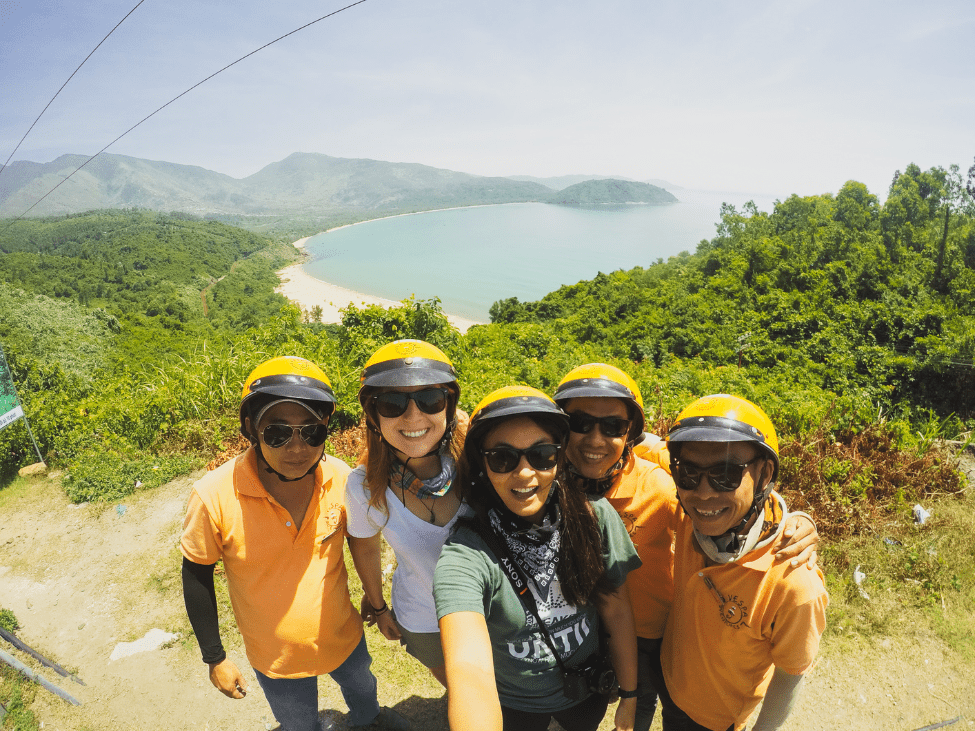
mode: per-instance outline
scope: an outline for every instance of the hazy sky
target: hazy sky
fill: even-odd
[[[690,188],[789,195],[834,192],[848,179],[860,180],[883,199],[894,171],[910,164],[970,167],[975,153],[975,3],[970,0],[775,0],[665,0],[516,0],[368,0],[259,52],[177,101],[117,143],[107,152],[200,166],[241,178],[296,151],[419,163],[482,175],[558,175],[579,173],[662,179]],[[75,76],[24,142],[14,159],[47,162],[64,153],[94,154],[125,130],[195,83],[260,46],[352,1],[145,0]],[[73,69],[139,0],[0,0],[0,163],[5,159]]]

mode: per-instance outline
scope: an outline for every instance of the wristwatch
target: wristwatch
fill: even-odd
[[[639,693],[638,688],[631,691],[626,691],[620,688],[617,693],[619,698],[622,699],[634,698],[638,697]]]

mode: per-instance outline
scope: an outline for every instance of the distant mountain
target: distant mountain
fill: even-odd
[[[32,209],[30,216],[66,214],[96,209],[140,208],[167,212],[178,211],[202,215],[267,215],[320,214],[341,211],[384,211],[417,210],[455,206],[548,200],[551,190],[541,184],[495,177],[483,177],[416,164],[338,158],[309,153],[295,153],[242,180],[198,167],[106,154],[97,157]],[[49,163],[14,162],[0,173],[0,216],[20,216],[88,159],[83,155],[64,155]]]
[[[548,203],[585,207],[614,206],[633,204],[664,204],[678,202],[677,198],[662,188],[645,183],[613,179],[586,181],[570,186],[550,197]]]
[[[506,176],[512,180],[526,182],[533,182],[538,183],[556,191],[560,191],[570,186],[583,182],[594,180],[606,179],[607,175],[569,175],[550,177],[539,177],[521,175],[517,176]],[[627,178],[617,178],[625,180]]]
[[[538,177],[522,175],[506,177],[512,180],[539,183],[554,190],[559,191],[576,184],[592,180],[599,180],[610,179],[606,175],[570,175],[551,177]],[[642,182],[671,191],[682,189],[682,187],[660,179],[649,179]],[[611,179],[627,181],[638,182],[630,178],[616,176]]]

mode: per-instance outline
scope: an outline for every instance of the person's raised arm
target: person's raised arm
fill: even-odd
[[[625,584],[612,593],[601,597],[597,604],[597,610],[608,637],[608,646],[609,654],[621,691],[635,691],[637,687],[637,647],[634,618],[628,590]],[[636,696],[629,698],[621,698],[614,719],[616,731],[631,731],[634,726],[637,700]]]
[[[502,731],[502,720],[501,707],[494,675],[493,659],[489,634],[484,616],[476,612],[455,612],[444,616],[439,623],[445,659],[448,694],[448,720],[451,731]]]
[[[370,625],[375,624],[386,639],[399,641],[401,634],[388,610],[388,605],[384,597],[381,570],[381,539],[379,533],[367,538],[349,537],[349,546],[354,565],[363,587],[364,593],[360,608],[361,618]]]
[[[247,684],[235,663],[227,659],[220,637],[214,581],[214,564],[205,565],[193,563],[184,557],[181,570],[184,601],[187,613],[200,647],[204,662],[208,664],[210,680],[216,688],[229,697],[237,699],[243,698],[247,691]]]

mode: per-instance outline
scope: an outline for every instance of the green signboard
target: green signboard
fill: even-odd
[[[0,430],[24,416],[23,411],[18,399],[13,381],[3,353],[0,347]]]

